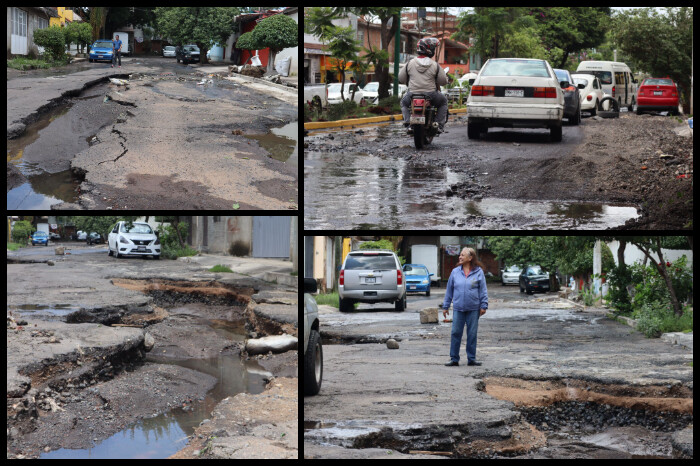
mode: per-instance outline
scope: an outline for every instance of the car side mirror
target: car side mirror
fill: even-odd
[[[429,276],[433,276],[436,274],[430,273],[429,272]]]
[[[304,278],[304,292],[307,293],[312,293],[312,294],[317,292],[317,283],[315,279],[311,278]]]
[[[561,81],[560,84],[561,88],[564,89],[569,87],[570,83],[567,81]]]

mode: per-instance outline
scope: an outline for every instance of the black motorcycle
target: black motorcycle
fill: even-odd
[[[426,145],[430,144],[435,136],[439,136],[438,131],[438,124],[436,120],[437,111],[437,107],[433,106],[428,96],[420,94],[413,94],[411,102],[410,125],[413,132],[415,145],[417,149],[421,149]],[[449,119],[449,112],[448,110],[446,121]]]

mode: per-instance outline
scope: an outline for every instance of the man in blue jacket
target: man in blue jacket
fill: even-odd
[[[454,306],[454,316],[452,326],[450,355],[451,359],[445,366],[458,366],[460,346],[465,323],[467,327],[467,338],[466,351],[469,366],[478,366],[482,364],[476,361],[476,343],[479,317],[485,314],[488,307],[488,301],[487,288],[482,266],[476,259],[476,253],[474,249],[465,247],[460,254],[458,265],[451,273],[448,282],[443,307],[443,314],[446,318],[451,302]]]

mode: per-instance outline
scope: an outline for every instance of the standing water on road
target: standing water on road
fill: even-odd
[[[449,228],[501,229],[601,229],[624,224],[626,220],[637,216],[636,207],[622,207],[593,203],[557,201],[520,201],[504,199],[463,199],[458,196],[446,196],[446,192],[451,186],[463,181],[466,175],[444,167],[408,164],[405,160],[384,155],[378,156],[361,153],[345,153],[307,152],[305,156],[304,177],[305,229],[341,229],[345,228],[386,229]]]

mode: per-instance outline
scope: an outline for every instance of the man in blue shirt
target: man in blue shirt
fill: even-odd
[[[485,277],[481,265],[476,258],[476,251],[471,248],[464,248],[460,254],[458,264],[449,277],[443,307],[443,316],[447,315],[451,302],[454,306],[454,317],[452,325],[450,359],[446,366],[457,366],[460,359],[459,352],[464,327],[467,326],[467,338],[466,351],[469,366],[478,366],[482,364],[476,361],[476,343],[479,317],[486,313],[488,306],[488,297]]]
[[[119,40],[119,35],[115,35],[116,39],[112,41],[113,45],[113,54],[112,65],[111,67],[113,68],[118,56],[119,64],[119,68],[121,68],[121,52],[122,42],[123,41]]]

